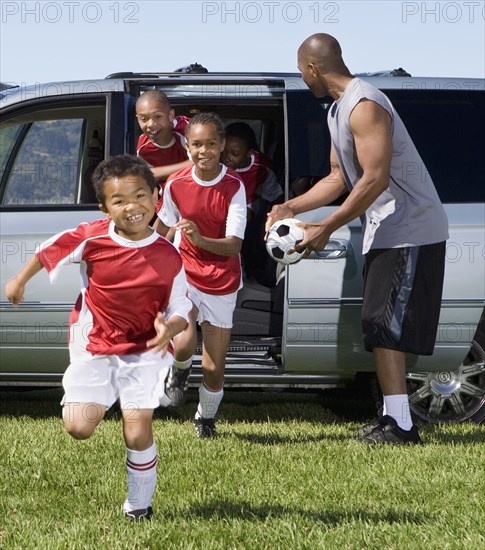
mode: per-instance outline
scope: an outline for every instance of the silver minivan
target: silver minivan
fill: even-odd
[[[308,183],[329,172],[329,136],[325,118],[332,99],[315,99],[297,74],[250,74],[118,73],[101,80],[51,83],[9,88],[0,92],[0,225],[2,286],[27,261],[37,245],[55,233],[101,217],[89,177],[100,159],[117,154],[134,153],[139,131],[134,115],[134,103],[141,92],[153,88],[166,92],[177,114],[191,116],[200,111],[216,111],[226,123],[242,119],[253,127],[261,150],[270,157],[285,196],[298,192],[296,183]],[[364,76],[389,96],[405,123],[430,173],[420,174],[423,179],[431,175],[447,211],[450,226],[442,307],[435,351],[431,357],[408,357],[408,386],[413,413],[425,421],[482,421],[485,417],[485,197],[485,81],[481,79],[441,79],[404,76]],[[358,219],[336,231],[325,250],[282,270],[265,253],[263,238],[265,209],[252,223],[253,236],[246,252],[257,265],[240,290],[226,372],[226,387],[328,387],[355,384],[374,374],[372,355],[364,350],[361,329],[362,280],[361,225]],[[42,271],[27,287],[25,304],[14,310],[2,294],[0,304],[0,385],[57,385],[67,365],[67,318],[79,291],[79,271],[71,264],[54,287]],[[336,204],[298,216],[307,222],[323,219]],[[191,381],[196,384],[201,378],[200,362],[194,369]],[[421,166],[402,166],[409,175]]]

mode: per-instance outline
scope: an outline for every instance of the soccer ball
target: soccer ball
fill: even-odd
[[[302,228],[296,225],[302,222],[294,218],[287,218],[275,222],[269,230],[266,241],[266,247],[269,254],[275,261],[287,265],[297,263],[302,257],[305,251],[288,253],[288,250],[292,248],[303,240],[304,236],[304,232]]]

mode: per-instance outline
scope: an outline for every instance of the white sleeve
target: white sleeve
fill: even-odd
[[[180,218],[180,214],[177,207],[172,199],[170,190],[172,181],[166,182],[163,192],[163,202],[162,207],[158,213],[158,217],[167,227],[171,227],[177,223]]]
[[[188,291],[186,277],[184,268],[182,266],[180,271],[174,279],[168,305],[164,313],[165,319],[166,321],[173,315],[177,315],[183,318],[188,322],[189,320],[189,313],[192,308],[192,303],[187,296]]]
[[[247,213],[245,189],[241,181],[239,191],[233,196],[228,212],[226,223],[225,237],[234,236],[244,239],[244,233],[245,233]]]
[[[267,169],[267,177],[263,183],[258,186],[256,193],[263,199],[269,202],[274,202],[283,192],[282,188],[278,182],[274,173],[271,169]]]

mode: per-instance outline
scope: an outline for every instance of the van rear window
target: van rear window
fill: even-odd
[[[470,203],[485,202],[485,134],[483,124],[485,120],[485,93],[453,90],[420,90],[414,91],[389,90],[385,91],[403,120],[433,180],[443,203]]]

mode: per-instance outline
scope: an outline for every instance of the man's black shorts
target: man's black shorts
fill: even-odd
[[[364,295],[362,313],[362,319],[365,347],[369,352],[375,347],[387,348],[422,355],[432,355],[434,347],[440,311],[444,274],[446,243],[442,242],[436,244],[390,249],[372,249],[365,255],[364,270]]]

